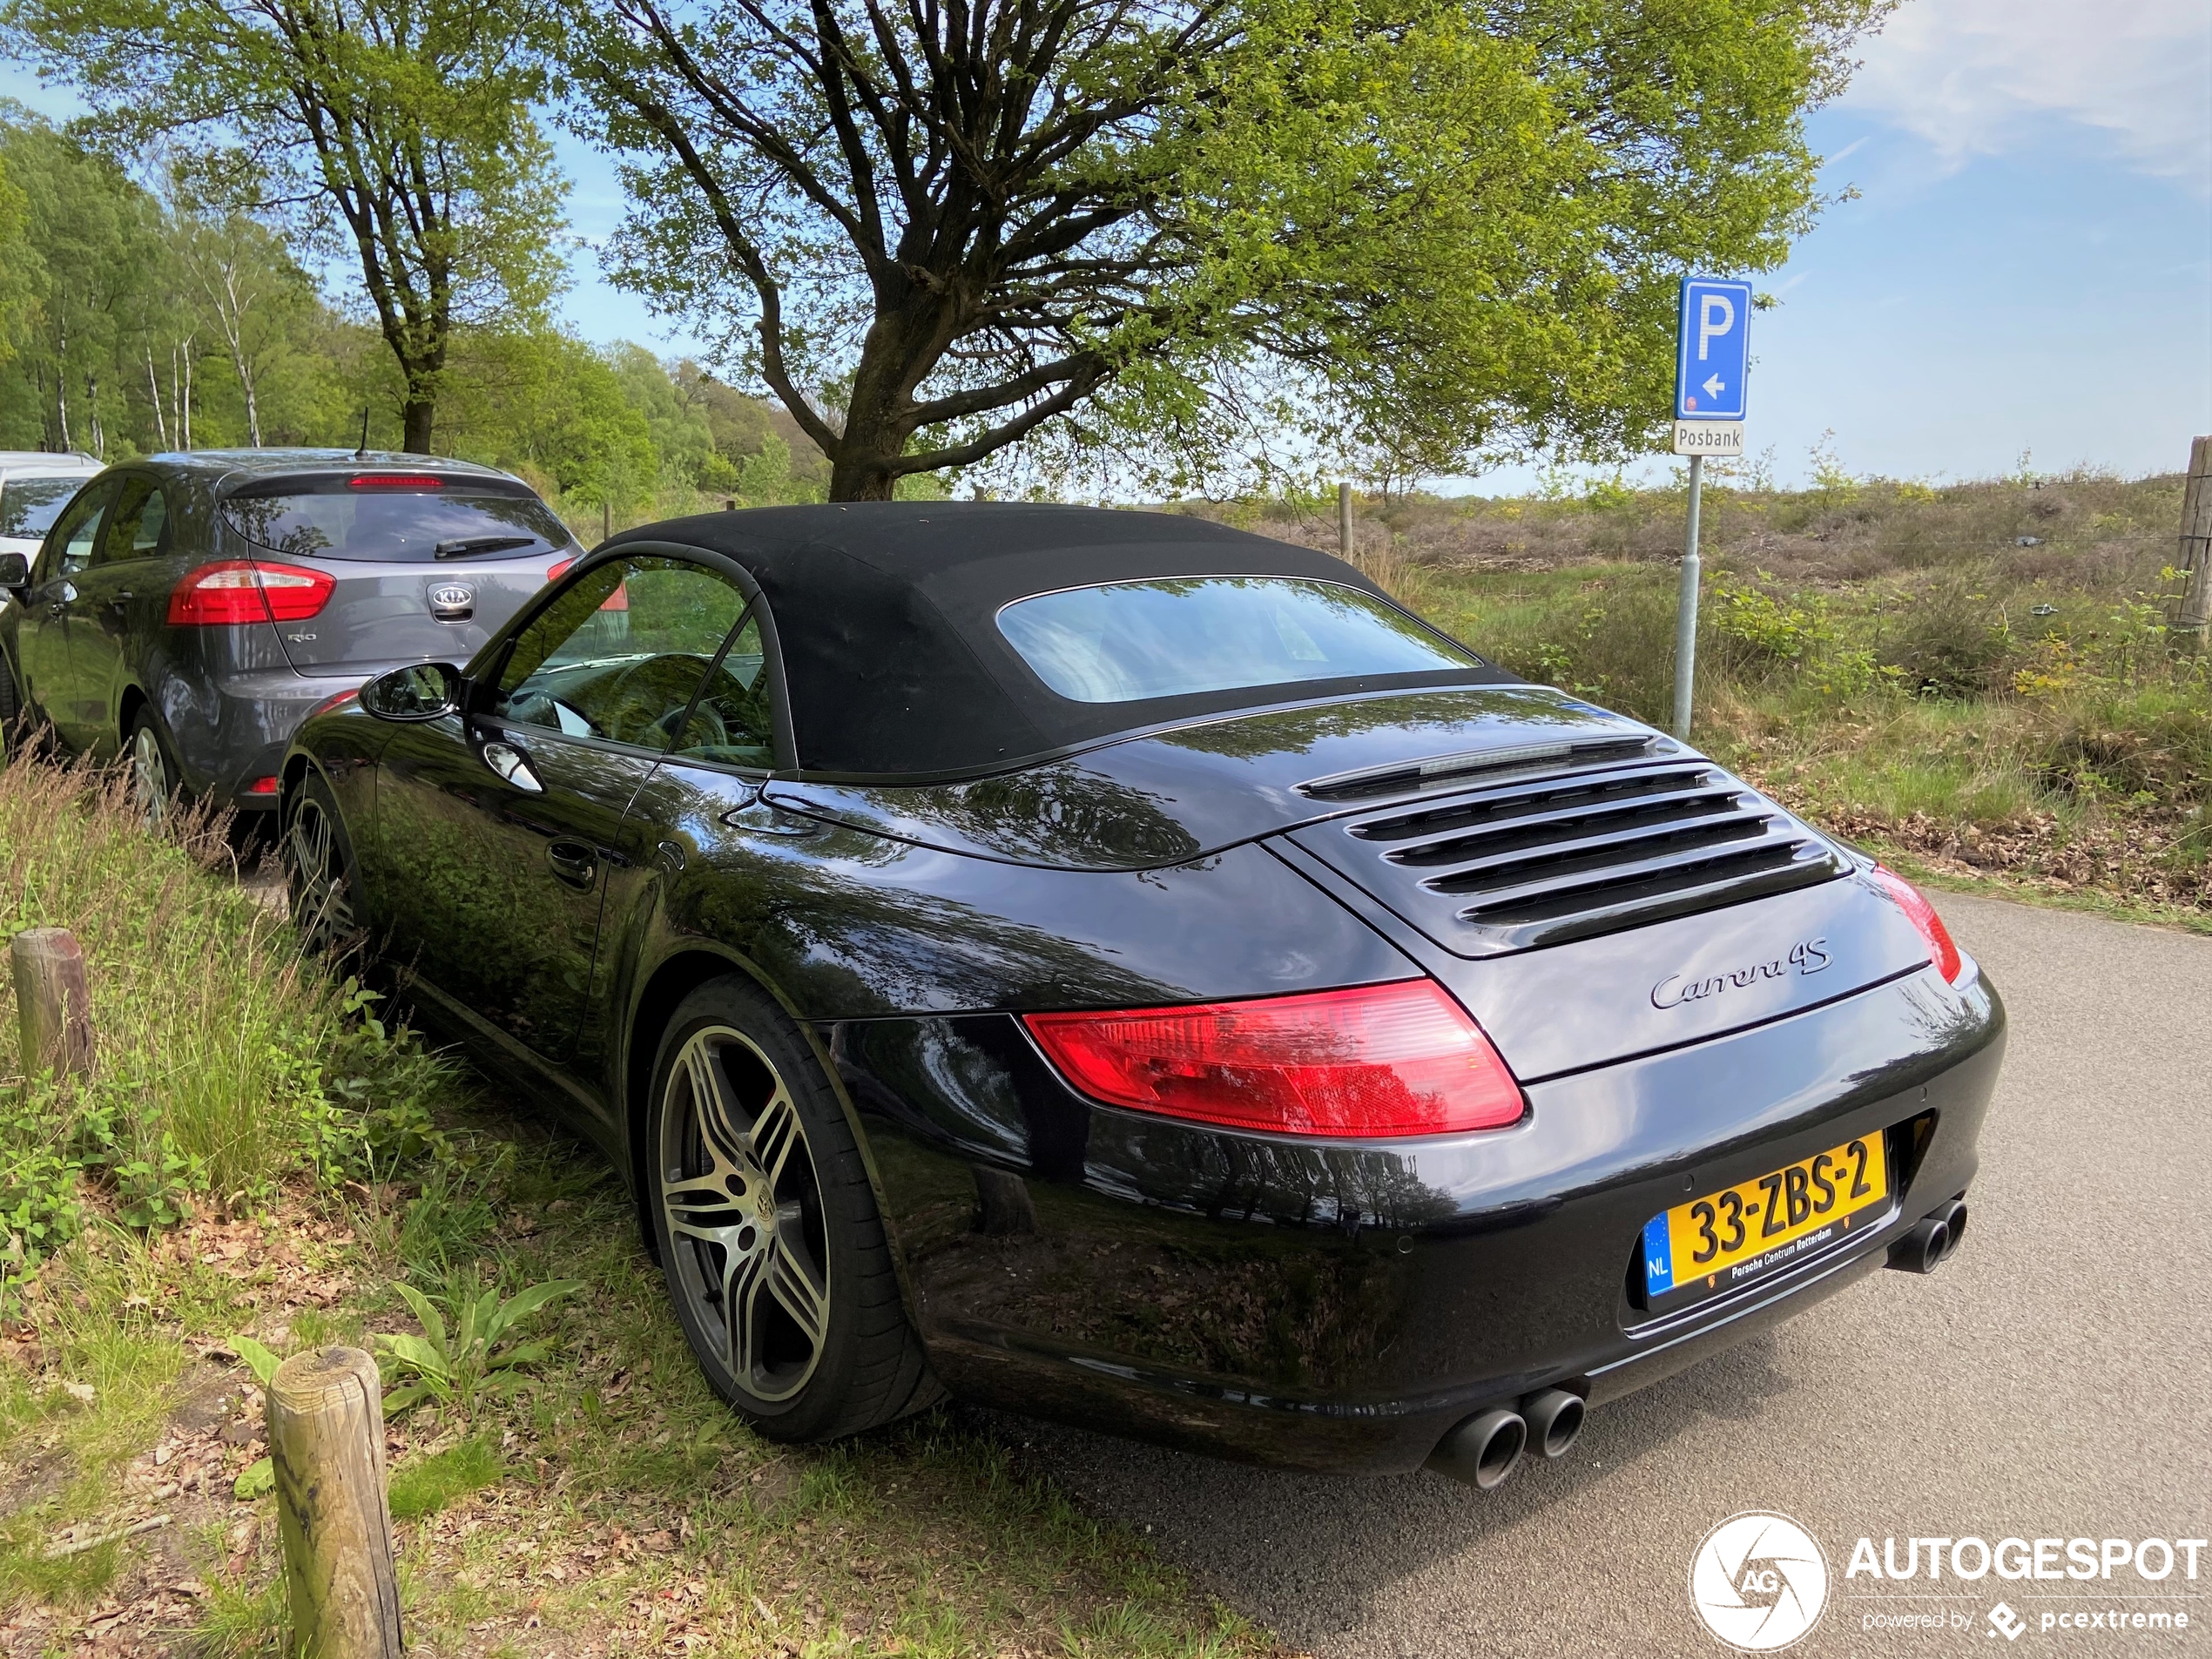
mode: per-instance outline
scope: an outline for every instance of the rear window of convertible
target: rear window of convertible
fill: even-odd
[[[533,496],[474,492],[449,487],[437,491],[346,490],[244,496],[226,501],[222,512],[232,528],[253,544],[287,556],[322,559],[411,563],[500,556],[524,557],[568,545],[570,538],[555,514]]]
[[[1481,667],[1480,659],[1386,603],[1355,589],[1307,578],[1245,576],[1127,581],[1037,595],[1007,604],[997,614],[998,629],[1029,668],[1059,696],[1084,704],[1117,703],[1282,684]]]

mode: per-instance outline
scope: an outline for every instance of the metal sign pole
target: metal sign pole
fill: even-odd
[[[1707,454],[1737,456],[1743,453],[1743,423],[1747,414],[1748,321],[1756,298],[1748,281],[1685,274],[1680,288],[1672,452],[1689,457],[1687,521],[1679,590],[1672,727],[1675,737],[1687,742],[1692,722],[1700,576],[1699,539],[1703,461]]]
[[[1675,672],[1673,735],[1687,742],[1691,724],[1700,581],[1699,533],[1703,455],[1693,454],[1689,458],[1687,524],[1680,580]]]

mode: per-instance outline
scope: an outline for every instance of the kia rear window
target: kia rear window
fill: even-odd
[[[1117,703],[1302,682],[1480,668],[1480,659],[1409,615],[1359,590],[1313,579],[1239,576],[1123,582],[1038,595],[1005,605],[997,615],[998,628],[1030,669],[1059,696],[1082,703]]]
[[[533,556],[571,545],[571,538],[555,514],[536,497],[447,488],[436,491],[351,490],[236,496],[224,502],[223,513],[231,528],[254,545],[291,556],[337,560],[462,564],[475,559]]]
[[[80,473],[65,476],[10,477],[0,485],[0,536],[27,539],[41,538],[70,500],[85,485],[91,475]]]

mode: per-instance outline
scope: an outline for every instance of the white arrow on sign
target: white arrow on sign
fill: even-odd
[[[1703,385],[1702,388],[1710,397],[1717,399],[1724,388],[1724,383],[1716,374],[1709,378]]]

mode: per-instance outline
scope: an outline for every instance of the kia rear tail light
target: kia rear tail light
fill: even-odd
[[[1914,886],[1885,867],[1878,865],[1869,873],[1876,883],[1896,902],[1924,941],[1932,961],[1946,981],[1956,984],[1963,969],[1963,956],[1933,906]]]
[[[547,585],[557,581],[574,563],[574,559],[563,559],[555,563],[547,571],[545,580]]]
[[[167,618],[171,625],[230,625],[263,622],[290,622],[314,617],[327,602],[335,587],[335,578],[324,572],[297,565],[262,563],[249,560],[229,560],[202,565],[184,576],[171,593]]]
[[[1517,1082],[1474,1022],[1433,981],[1421,980],[1286,997],[1133,1010],[1023,1015],[1024,1023],[1043,1052],[1075,1089],[1104,1103],[1239,1130],[1296,1136],[1361,1138],[1440,1135],[1506,1127],[1520,1121],[1527,1105]]]

